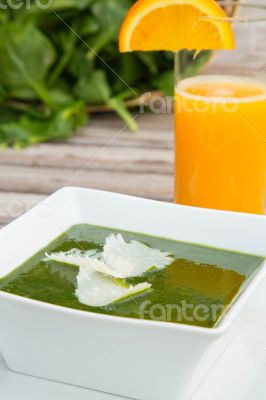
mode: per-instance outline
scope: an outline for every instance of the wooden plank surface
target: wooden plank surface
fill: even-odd
[[[141,130],[137,133],[132,133],[125,129],[124,123],[113,114],[99,115],[92,118],[88,127],[81,130],[66,142],[60,143],[48,143],[36,145],[21,151],[7,150],[0,152],[0,227],[16,218],[48,195],[62,187],[68,185],[94,188],[129,194],[166,201],[171,201],[173,196],[173,116],[146,113],[137,115],[137,120]]]

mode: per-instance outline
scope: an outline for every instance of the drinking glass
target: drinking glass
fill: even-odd
[[[215,209],[261,214],[265,214],[266,190],[266,7],[249,3],[238,5],[233,1],[220,1],[220,5],[230,11],[235,10],[234,17],[229,19],[235,31],[236,49],[232,51],[204,52],[201,56],[209,60],[197,76],[190,77],[193,65],[182,72],[182,59],[185,55],[184,52],[176,54],[175,69],[176,78],[175,95],[175,203]],[[199,62],[195,53],[194,63]]]

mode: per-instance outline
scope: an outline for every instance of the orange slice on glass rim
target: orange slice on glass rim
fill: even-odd
[[[205,50],[229,50],[234,49],[234,33],[231,25],[226,19],[226,14],[222,8],[217,4],[215,0],[138,0],[129,11],[122,25],[119,36],[119,48],[121,52],[140,51],[155,51],[164,50],[176,52],[182,49],[194,50],[198,51]]]

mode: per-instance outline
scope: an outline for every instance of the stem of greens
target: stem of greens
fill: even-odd
[[[90,45],[91,49],[87,52],[87,56],[86,54],[88,60],[93,61],[98,53],[108,44],[113,37],[115,32],[116,28],[115,26],[111,26],[109,27],[105,27],[107,28],[100,33],[99,33],[95,39]]]
[[[71,45],[61,58],[59,62],[51,73],[50,77],[48,81],[48,86],[51,87],[54,85],[61,75],[65,69],[69,62],[73,53],[75,43],[77,42],[73,40],[72,44]]]
[[[68,46],[65,52],[54,69],[51,73],[51,74],[48,81],[48,86],[51,87],[53,86],[64,71],[70,61],[73,54],[75,47],[76,42],[77,44],[77,37],[71,30],[68,44],[66,45]],[[75,32],[76,27],[75,23],[72,24],[72,28]]]
[[[123,102],[115,98],[110,98],[112,99],[107,100],[107,104],[115,111],[117,112],[117,113],[132,131],[134,132],[138,131],[138,126],[137,124],[130,113],[128,112],[123,103]]]

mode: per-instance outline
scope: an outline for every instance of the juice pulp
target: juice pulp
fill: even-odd
[[[183,80],[177,85],[175,93],[175,122],[176,126],[175,139],[175,201],[182,204],[208,208],[261,214],[265,214],[266,190],[266,87],[252,79],[242,77],[214,76],[201,76]]]

